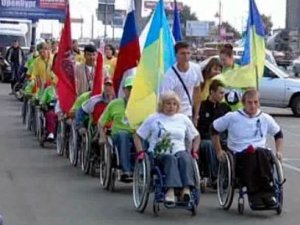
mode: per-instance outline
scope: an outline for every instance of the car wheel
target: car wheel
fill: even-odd
[[[3,82],[4,82],[5,78],[4,80],[4,73],[1,67],[0,70],[0,81]]]
[[[299,76],[299,73],[295,72],[294,76],[297,77]]]
[[[296,117],[300,117],[300,96],[297,96],[293,98],[291,102],[291,108],[293,113]]]

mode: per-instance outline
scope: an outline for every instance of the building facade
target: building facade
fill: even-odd
[[[300,30],[300,0],[287,0],[286,15],[286,28],[289,30]]]

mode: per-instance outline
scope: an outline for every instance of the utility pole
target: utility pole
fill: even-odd
[[[104,40],[106,40],[107,36],[107,25],[108,15],[107,0],[105,0],[105,9],[104,22],[105,20],[104,25]]]
[[[94,16],[92,13],[91,21],[92,19],[91,26],[92,24],[91,31],[91,38],[94,39]]]
[[[219,30],[218,28],[219,36],[219,41],[221,41],[221,26],[222,18],[221,20],[222,14],[222,5],[221,0],[219,0],[219,26],[218,24]]]

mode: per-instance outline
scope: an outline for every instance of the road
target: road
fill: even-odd
[[[53,147],[44,149],[40,148],[33,134],[27,131],[21,123],[20,112],[20,104],[12,96],[8,96],[9,89],[7,84],[0,84],[0,120],[1,124],[0,129],[0,212],[4,217],[5,225],[113,225],[128,225],[141,224],[148,225],[171,224],[175,225],[214,224],[239,224],[246,225],[250,224],[269,225],[298,225],[300,218],[300,159],[299,144],[300,136],[299,131],[300,119],[292,117],[289,110],[265,109],[275,113],[276,119],[282,127],[285,135],[285,174],[287,181],[284,187],[285,194],[284,201],[284,209],[282,215],[278,216],[273,212],[253,212],[246,206],[245,215],[241,216],[237,212],[237,206],[236,201],[230,211],[224,211],[218,207],[216,195],[213,191],[209,191],[201,196],[201,200],[197,216],[193,217],[189,212],[182,210],[168,210],[162,209],[161,214],[158,218],[153,216],[151,203],[144,214],[139,214],[134,210],[131,195],[131,186],[117,184],[117,189],[115,193],[110,193],[100,188],[98,179],[86,176],[77,168],[71,167],[66,159],[57,156]]]

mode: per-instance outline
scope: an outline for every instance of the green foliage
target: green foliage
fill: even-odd
[[[162,136],[158,141],[154,149],[154,153],[156,157],[157,156],[161,154],[168,153],[172,153],[172,149],[174,145],[172,142],[170,136],[172,135],[168,132],[167,132],[162,135]]]

